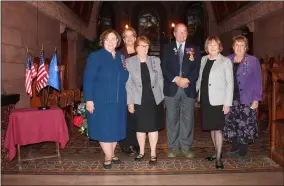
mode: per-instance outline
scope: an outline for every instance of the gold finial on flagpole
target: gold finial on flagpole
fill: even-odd
[[[29,52],[29,50],[27,46],[26,45],[26,50],[28,54]]]
[[[55,50],[56,53],[57,49],[56,46],[54,50]]]
[[[43,43],[42,45],[42,52],[43,50]]]

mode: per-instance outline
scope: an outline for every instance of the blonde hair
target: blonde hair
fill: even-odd
[[[137,37],[137,33],[136,32],[133,28],[129,27],[130,28],[127,28],[123,31],[122,36],[122,38],[125,38],[125,35],[127,31],[131,31],[133,33],[133,37]]]
[[[246,52],[249,48],[248,47],[248,40],[245,36],[241,35],[238,35],[234,37],[233,37],[232,41],[233,39],[233,43],[232,47],[234,47],[235,43],[238,42],[244,42],[246,50]]]

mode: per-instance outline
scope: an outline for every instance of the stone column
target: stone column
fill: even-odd
[[[78,88],[77,85],[77,69],[76,71],[77,65],[76,66],[77,56],[77,40],[78,36],[77,32],[73,31],[67,31],[68,47],[68,54],[67,69],[66,67],[67,73],[67,77],[66,81],[68,81],[67,84],[67,89],[73,89]]]

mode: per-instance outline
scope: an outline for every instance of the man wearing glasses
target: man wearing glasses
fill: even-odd
[[[175,41],[165,46],[162,56],[162,68],[164,79],[164,90],[166,109],[167,130],[168,148],[169,148],[168,157],[176,157],[181,151],[184,156],[191,158],[195,156],[191,149],[193,141],[194,123],[194,109],[196,94],[196,82],[198,78],[200,65],[200,51],[199,47],[186,42],[188,34],[186,25],[180,23],[176,25],[174,31]]]

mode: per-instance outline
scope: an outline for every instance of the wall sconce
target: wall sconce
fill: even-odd
[[[129,27],[127,23],[125,26],[125,29],[128,29]]]
[[[174,28],[175,26],[174,22],[173,24],[172,22],[171,27]]]

